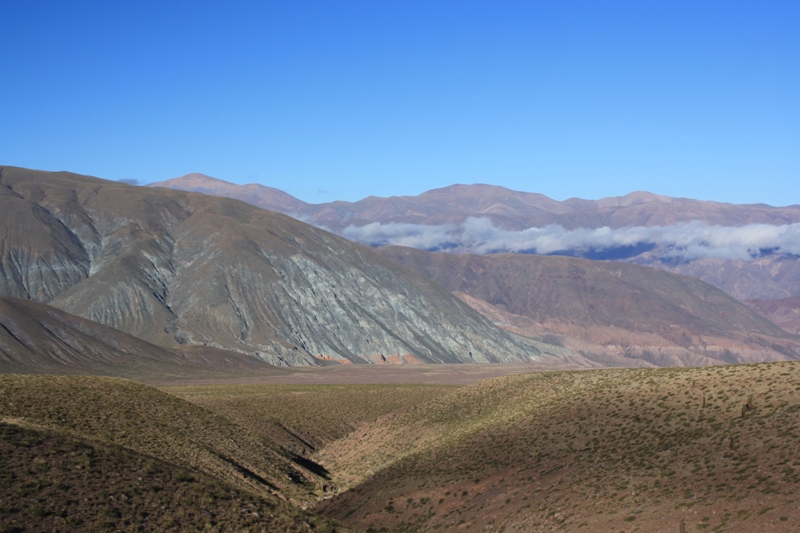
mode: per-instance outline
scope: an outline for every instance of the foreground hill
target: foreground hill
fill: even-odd
[[[272,442],[260,439],[250,429],[198,406],[151,387],[122,379],[76,376],[58,376],[0,375],[0,418],[96,442],[113,444],[189,469],[205,473],[237,488],[267,497],[279,494],[281,498],[303,504],[313,501],[327,482],[322,470],[288,452]]]
[[[548,354],[569,355],[569,350],[521,340],[499,329],[436,284],[366,248],[283,215],[265,211],[239,201],[177,191],[134,187],[84,176],[1,167],[0,176],[0,294],[38,300],[163,346],[206,345],[255,355],[275,365],[316,364],[322,359],[343,361],[462,362],[531,361]]]
[[[722,291],[696,279],[636,265],[566,257],[513,254],[476,255],[436,253],[400,247],[381,247],[376,251],[418,271],[449,290],[463,293],[476,300],[465,299],[487,315],[514,331],[525,333],[526,324],[517,322],[508,314],[532,320],[532,334],[547,339],[547,332],[564,335],[566,345],[589,353],[612,353],[628,359],[628,364],[637,359],[661,366],[714,364],[792,359],[800,358],[800,337],[788,333]]]
[[[0,375],[0,446],[4,451],[0,476],[6,476],[8,483],[0,484],[0,514],[3,526],[12,520],[36,531],[52,526],[60,530],[81,531],[111,528],[120,530],[137,529],[130,524],[144,523],[143,530],[156,530],[271,531],[331,531],[330,525],[301,510],[316,501],[330,483],[326,471],[312,461],[300,457],[252,428],[151,387],[122,379],[76,376]],[[149,516],[156,522],[145,523]]]
[[[471,217],[488,218],[498,228],[512,232],[554,225],[570,230],[608,227],[613,229],[667,227],[698,221],[707,226],[734,227],[756,224],[779,226],[800,222],[800,205],[774,207],[762,204],[741,205],[662,196],[646,192],[635,192],[624,196],[590,200],[574,198],[559,202],[540,194],[515,191],[492,185],[456,185],[428,191],[416,196],[371,197],[355,202],[334,202],[319,204],[308,204],[275,189],[255,184],[240,186],[199,174],[193,174],[152,185],[238,198],[258,206],[295,216],[364,242],[374,242],[373,230],[389,241],[377,243],[411,245],[400,241],[404,234],[424,249],[451,246],[441,240],[442,227],[453,228]],[[585,248],[554,250],[565,254],[615,260],[622,259],[701,279],[742,300],[751,299],[769,300],[800,295],[800,261],[796,255],[773,253],[769,244],[757,259],[726,257],[731,253],[724,251],[704,257],[691,257],[678,260],[654,244],[599,251]],[[371,224],[383,225],[400,224],[396,227],[374,227],[369,231],[344,231]],[[749,235],[749,242],[756,247],[763,230],[756,229]],[[430,241],[418,238],[427,231],[436,236]],[[404,230],[402,224],[418,225]]]
[[[0,519],[2,531],[57,531],[61,532],[124,531],[197,531],[284,532],[331,532],[345,530],[277,498],[264,498],[239,490],[208,476],[111,444],[94,442],[51,431],[0,422]]]
[[[44,304],[16,298],[0,297],[0,372],[110,375],[142,379],[157,379],[162,380],[181,377],[224,377],[280,374],[286,372],[255,358],[243,354],[205,347],[188,347],[182,350],[162,348],[112,328],[76,316]]]
[[[797,494],[800,489],[796,445],[800,428],[800,362],[682,369],[631,369],[529,374],[488,380],[376,421],[325,448],[320,455],[322,463],[347,490],[317,506],[324,514],[342,519],[346,525],[365,531],[451,530],[466,531],[683,531],[729,531],[785,532],[800,528]]]

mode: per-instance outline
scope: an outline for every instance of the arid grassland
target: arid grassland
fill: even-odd
[[[365,424],[402,408],[436,398],[453,391],[456,387],[444,385],[314,385],[306,386],[284,385],[214,385],[210,386],[176,386],[163,389],[251,429],[261,439],[274,442],[295,453],[306,456],[347,435]]]
[[[258,532],[334,531],[341,530],[278,498],[260,496],[234,488],[211,477],[108,443],[93,442],[50,431],[0,422],[0,532],[45,531],[225,531]]]
[[[318,501],[328,477],[311,461],[305,460],[229,419],[149,386],[116,378],[50,376],[0,375],[0,420],[4,433],[3,471],[8,481],[0,485],[0,523],[9,531],[86,531],[110,530],[143,531],[338,531],[343,529],[302,509]]]
[[[682,525],[686,532],[782,532],[800,529],[800,362],[782,362],[697,368],[594,370],[510,375],[461,386],[439,384],[277,385],[230,383],[153,387],[121,379],[73,376],[0,375],[0,523],[3,531],[170,531],[477,531],[680,532]]]
[[[0,430],[2,434],[2,464],[0,484],[0,531],[90,531],[105,530],[152,531],[346,531],[341,526],[302,509],[315,505],[324,494],[335,491],[329,473],[308,457],[319,448],[392,411],[449,393],[455,387],[443,385],[361,385],[354,386],[216,385],[169,387],[176,395],[128,380],[104,377],[0,374]]]
[[[345,491],[321,503],[317,509],[360,531],[679,531],[683,520],[687,531],[792,531],[800,529],[800,362],[680,369],[633,369],[529,374],[487,380],[373,423],[324,448],[317,458]]]

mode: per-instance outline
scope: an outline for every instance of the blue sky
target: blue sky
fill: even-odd
[[[112,179],[136,179],[145,184],[197,171],[238,183],[257,182],[282,189],[308,202],[417,193],[455,183],[490,183],[564,199],[571,197],[596,198],[643,190],[669,195],[743,203],[800,204],[800,2],[793,1],[481,1],[217,1],[0,1],[0,164],[77,172]]]

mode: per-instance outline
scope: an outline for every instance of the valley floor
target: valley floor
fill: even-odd
[[[465,385],[492,378],[522,373],[572,370],[580,368],[563,365],[549,365],[537,363],[484,363],[480,364],[390,365],[335,365],[323,367],[290,367],[275,375],[263,375],[254,377],[186,378],[165,380],[150,377],[141,381],[156,386],[171,386],[212,384],[219,385],[338,385],[361,384],[398,384]]]

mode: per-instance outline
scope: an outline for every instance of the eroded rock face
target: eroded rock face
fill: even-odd
[[[568,350],[525,341],[502,331],[440,287],[421,276],[361,246],[288,217],[233,200],[177,191],[140,188],[67,173],[52,173],[5,167],[0,170],[0,213],[3,235],[0,251],[0,294],[42,301],[75,314],[121,330],[162,346],[201,344],[253,354],[273,364],[317,364],[320,355],[367,363],[371,354],[397,355],[407,354],[426,362],[478,362],[535,360],[547,354],[569,354]]]

